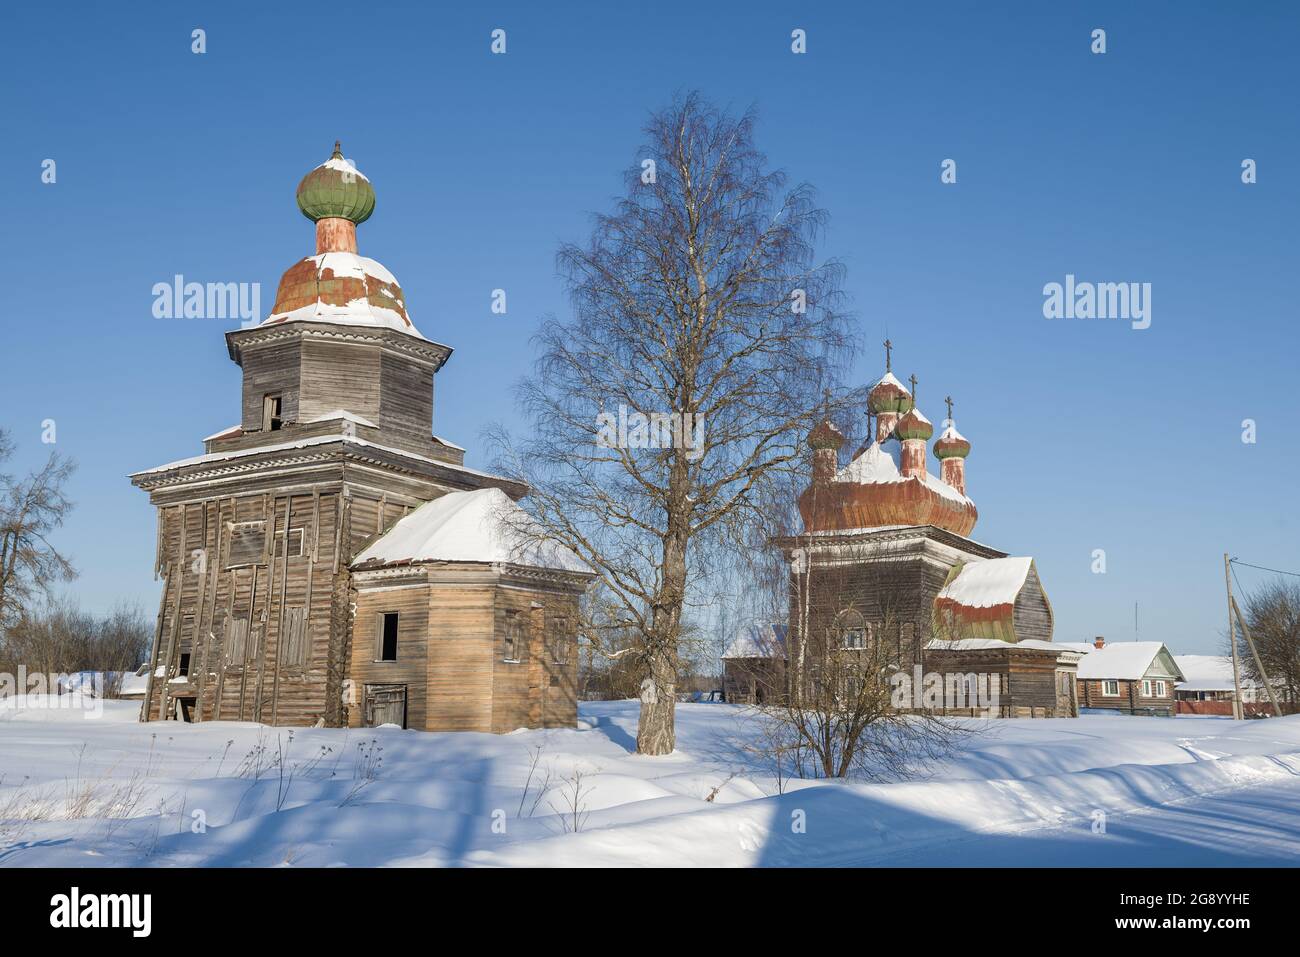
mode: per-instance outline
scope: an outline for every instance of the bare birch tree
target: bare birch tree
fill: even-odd
[[[54,451],[41,468],[21,478],[0,473],[0,627],[12,623],[27,603],[39,592],[49,598],[51,586],[56,582],[69,580],[76,575],[71,562],[49,541],[49,535],[61,526],[73,505],[64,488],[76,466],[68,459]],[[14,446],[8,433],[0,430],[0,464],[12,455]]]
[[[751,547],[765,489],[779,474],[801,467],[800,445],[815,416],[821,391],[834,383],[852,344],[846,319],[839,311],[841,266],[818,259],[814,248],[827,218],[806,183],[791,187],[754,146],[754,113],[731,116],[691,92],[648,119],[645,143],[626,175],[626,191],[611,214],[598,215],[588,244],[562,246],[557,260],[574,308],[570,321],[547,320],[536,339],[541,353],[534,374],[519,385],[520,405],[534,420],[533,432],[517,444],[498,431],[499,467],[525,478],[534,489],[525,503],[548,537],[572,548],[591,566],[636,625],[637,642],[616,654],[636,656],[644,666],[637,752],[662,756],[675,747],[674,707],[683,619],[693,590],[703,589],[726,548]]]
[[[1300,584],[1279,577],[1269,581],[1243,597],[1242,611],[1269,680],[1282,702],[1292,706],[1300,703]],[[1267,701],[1259,668],[1244,636],[1238,629],[1237,636],[1243,677],[1251,679],[1260,687],[1260,700]]]

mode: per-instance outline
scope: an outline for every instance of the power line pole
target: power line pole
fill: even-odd
[[[1276,695],[1265,669],[1243,615],[1237,603],[1232,598],[1231,606],[1236,615],[1237,621],[1252,653],[1258,674],[1274,708],[1275,716],[1282,716],[1282,711]]]
[[[1232,703],[1233,707],[1233,719],[1240,720],[1243,716],[1242,711],[1239,663],[1233,612],[1235,604],[1232,593],[1230,562],[1228,553],[1224,553],[1225,582],[1227,591],[1229,636],[1233,672],[1234,690]]]

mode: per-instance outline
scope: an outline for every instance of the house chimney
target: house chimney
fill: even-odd
[[[1105,640],[1103,636],[1096,636],[1094,639],[1094,647],[1097,649],[1102,649],[1105,645]]]

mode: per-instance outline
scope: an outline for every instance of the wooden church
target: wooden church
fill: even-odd
[[[204,439],[204,453],[131,475],[158,511],[155,574],[164,581],[141,720],[249,720],[281,725],[378,726],[505,732],[520,727],[567,726],[576,722],[576,603],[593,576],[571,553],[537,543],[517,502],[528,490],[518,482],[465,467],[463,448],[432,434],[434,378],[453,350],[422,335],[412,322],[401,287],[387,268],[357,252],[357,229],[376,208],[371,182],[344,159],[337,145],[331,158],[305,175],[297,190],[298,207],[315,225],[316,251],[283,274],[271,315],[258,325],[225,333],[230,358],[243,370],[239,423]]]
[[[915,375],[910,389],[889,371],[891,343],[886,342],[886,372],[868,392],[868,438],[846,463],[839,462],[845,436],[827,419],[807,436],[812,453],[812,481],[797,501],[805,532],[776,540],[790,565],[790,619],[781,654],[785,661],[821,662],[828,656],[884,648],[880,660],[906,672],[986,676],[996,689],[1000,716],[1077,717],[1076,673],[1079,652],[1052,642],[1053,614],[1032,558],[1016,557],[968,538],[979,514],[966,489],[966,460],[972,445],[956,428],[951,415],[932,448],[941,465],[939,476],[928,471],[929,444],[935,430],[915,402]],[[739,687],[757,663],[734,659],[723,662]],[[817,668],[783,669],[784,674],[815,676]]]

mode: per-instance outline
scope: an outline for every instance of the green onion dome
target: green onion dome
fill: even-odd
[[[868,396],[868,407],[873,414],[903,413],[912,405],[910,393],[891,372],[887,372],[870,390]]]
[[[838,450],[843,444],[845,439],[842,433],[832,422],[824,419],[810,431],[807,440],[810,448],[815,449],[829,448]]]
[[[305,216],[314,222],[326,218],[343,218],[359,225],[367,220],[374,211],[376,199],[374,191],[367,178],[352,166],[342,155],[340,145],[337,141],[331,158],[305,175],[298,186],[296,194],[298,206]]]
[[[965,458],[969,454],[971,447],[970,442],[956,430],[955,426],[950,424],[934,444],[934,453],[940,460],[955,457]]]
[[[927,440],[933,435],[933,427],[929,420],[916,409],[912,408],[901,417],[895,426],[895,435],[901,440],[918,439]]]

